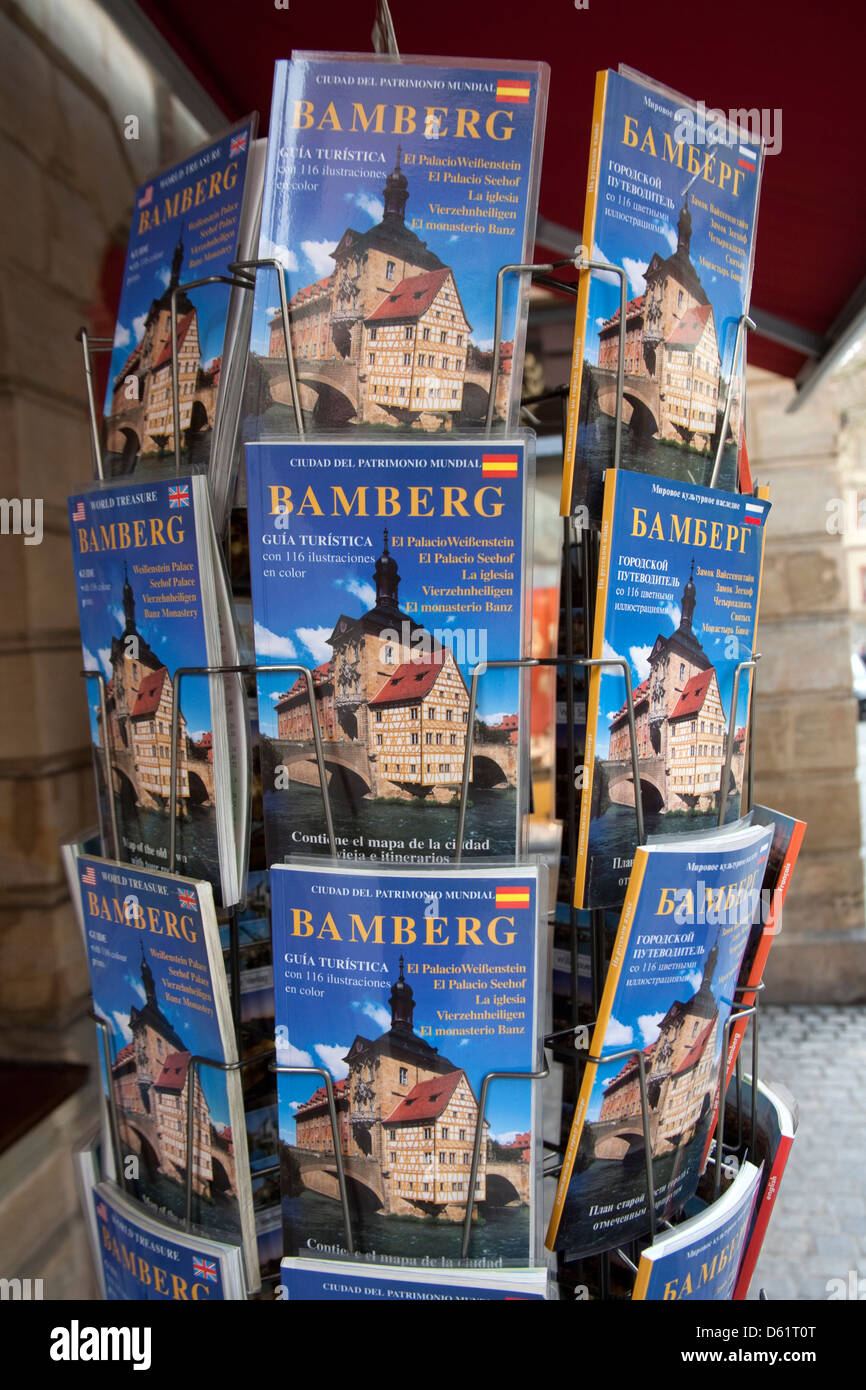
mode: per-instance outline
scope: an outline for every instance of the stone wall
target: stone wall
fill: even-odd
[[[793,384],[766,373],[752,372],[749,379],[748,432],[750,461],[755,481],[770,484],[772,509],[768,523],[758,639],[762,659],[758,673],[755,751],[755,800],[808,821],[808,828],[784,912],[783,926],[769,959],[767,971],[768,997],[775,1002],[848,1002],[866,997],[866,940],[857,766],[857,705],[853,696],[850,663],[852,640],[845,551],[841,536],[827,531],[828,501],[842,495],[839,471],[840,412],[834,385],[825,385],[793,415],[785,411],[794,394]]]

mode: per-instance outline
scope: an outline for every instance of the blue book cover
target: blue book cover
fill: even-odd
[[[272,867],[278,1064],[303,1070],[277,1074],[283,1216],[287,1253],[445,1267],[460,1264],[462,1228],[471,1195],[473,1219],[467,1264],[480,1270],[535,1263],[537,1198],[536,1082],[500,1079],[489,1084],[475,1191],[469,1190],[483,1079],[488,1072],[535,1071],[539,1059],[538,870],[533,866],[421,872],[313,865]],[[332,1082],[355,1249],[347,1245],[334,1161],[334,1135],[327,1102],[326,1073]]]
[[[636,1280],[632,1296],[634,1300],[666,1301],[687,1299],[691,1301],[723,1301],[732,1299],[760,1186],[762,1169],[744,1161],[730,1187],[714,1202],[697,1215],[661,1235],[653,1244],[642,1251]]]
[[[649,1230],[645,1134],[648,1127],[657,1220],[682,1207],[696,1189],[714,1117],[726,1023],[732,1010],[739,972],[761,890],[773,830],[760,827],[733,827],[671,843],[642,846],[637,850],[567,1146],[547,1238],[548,1246],[575,1255],[610,1249]],[[641,1057],[646,1081],[646,1111],[640,1089]]]
[[[493,362],[496,280],[499,266],[526,263],[533,244],[548,69],[539,63],[311,53],[276,63],[259,256],[277,258],[285,273],[296,371],[304,417],[310,429],[434,430],[484,423],[493,380],[496,419],[514,427],[519,399],[527,301],[526,286],[506,277],[499,364]],[[255,434],[279,434],[295,424],[290,410],[282,324],[274,278],[261,273],[254,306],[250,381],[259,394]]]
[[[113,484],[69,498],[69,511],[84,666],[103,677],[105,698],[104,727],[97,680],[86,679],[92,739],[106,845],[110,847],[111,800],[118,833],[117,857],[146,868],[169,869],[172,719],[178,669],[236,662],[237,656],[225,582],[215,544],[205,477],[184,475]],[[239,868],[245,856],[246,785],[245,710],[239,677],[182,677],[177,738],[175,869],[187,875],[210,879],[227,904],[238,900]],[[111,787],[107,786],[106,758],[111,763]]]
[[[177,876],[136,870],[113,861],[83,856],[77,862],[94,1009],[108,1027],[112,1096],[117,1120],[123,1178],[130,1192],[153,1216],[178,1225],[185,1217],[185,1188],[188,1157],[187,1104],[192,1084],[194,1113],[192,1211],[195,1233],[246,1247],[251,1285],[257,1276],[247,1144],[239,1074],[192,1062],[195,1057],[234,1063],[237,1053],[212,894],[209,884]]]
[[[247,487],[256,664],[298,663],[311,669],[339,855],[399,862],[453,860],[469,713],[472,670],[491,662],[479,679],[464,844],[465,856],[513,855],[520,841],[528,784],[520,672],[491,664],[522,657],[528,592],[527,489],[532,461],[527,440],[436,443],[414,439],[405,443],[248,444]],[[306,683],[302,675],[278,673],[258,677],[264,815],[269,862],[294,854],[329,852]]]
[[[635,804],[639,793],[647,836],[699,831],[739,817],[746,759],[751,670],[741,672],[735,711],[732,706],[736,667],[754,656],[768,501],[654,478],[642,474],[609,470],[606,476],[592,658],[625,660],[631,674],[640,788],[635,790],[625,676],[621,666],[593,667],[589,671],[586,741],[575,892],[578,907],[602,907],[623,902],[637,839]]]
[[[281,1263],[280,1297],[282,1301],[380,1301],[403,1302],[436,1301],[514,1301],[546,1299],[547,1269],[541,1269],[533,1280],[515,1278],[509,1283],[504,1273],[497,1281],[494,1275],[486,1285],[477,1271],[462,1279],[454,1277],[449,1281],[425,1271],[403,1270],[398,1274],[375,1273],[363,1265],[341,1263],[337,1268],[332,1264],[286,1258]]]
[[[172,393],[171,297],[175,288],[213,276],[229,276],[228,266],[238,257],[248,159],[255,133],[255,117],[248,117],[223,136],[154,177],[136,191],[104,408],[105,460],[109,474],[129,473],[142,460],[153,461],[174,452],[174,411]],[[183,467],[208,463],[218,403],[223,396],[231,289],[227,283],[210,283],[176,293],[178,368]]]
[[[736,490],[738,447],[742,422],[735,356],[739,320],[749,308],[763,146],[728,118],[626,69],[597,74],[582,240],[587,258],[623,269],[627,279],[622,467],[706,485],[711,481],[726,402],[731,401],[730,435],[723,454],[719,485]],[[580,277],[564,453],[563,514],[577,505],[586,507],[593,522],[600,516],[602,474],[613,462],[622,281],[614,272],[599,270]]]
[[[100,1183],[90,1193],[96,1225],[96,1239],[101,1261],[104,1295],[107,1301],[175,1301],[208,1302],[244,1298],[241,1268],[236,1247],[220,1246],[213,1242],[196,1243],[195,1238],[182,1236],[168,1228],[157,1228],[143,1216],[139,1217],[133,1205],[107,1183]]]

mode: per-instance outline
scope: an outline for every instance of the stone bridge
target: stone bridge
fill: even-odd
[[[486,1174],[487,1192],[487,1206],[503,1207],[518,1202],[523,1206],[530,1203],[530,1168],[527,1163],[488,1159]],[[379,1162],[375,1159],[344,1155],[343,1162],[350,1197],[368,1210],[388,1206]],[[336,1166],[332,1154],[301,1150],[293,1150],[293,1157],[301,1183],[305,1188],[339,1201],[339,1189]]]
[[[126,798],[134,804],[152,807],[158,803],[150,793],[141,789],[131,750],[120,747],[111,748],[111,760],[113,779],[113,789],[115,796]],[[187,766],[191,804],[205,806],[214,804],[214,779],[213,764],[206,759],[194,758],[187,756]],[[103,755],[101,747],[97,751],[100,778],[102,782]]]
[[[297,378],[302,409],[310,415],[321,409],[332,423],[347,423],[357,416],[361,403],[361,394],[357,362],[350,359],[310,359],[300,358],[297,363]],[[463,400],[459,418],[462,423],[481,422],[485,419],[489,396],[489,372],[470,368],[464,375]],[[273,399],[284,404],[292,403],[286,371],[269,370],[270,393]],[[498,415],[502,413],[499,398],[497,400]]]
[[[638,760],[642,806],[645,811],[659,811],[667,809],[668,791],[664,757],[657,756]],[[634,782],[631,758],[620,760],[609,760],[601,763],[604,790],[610,802],[620,805],[631,806],[635,805]]]
[[[634,433],[642,437],[648,437],[658,434],[660,430],[660,395],[658,383],[651,378],[625,373],[622,418]],[[592,374],[596,389],[599,409],[605,414],[615,417],[617,396],[617,375],[615,371],[593,367]]]
[[[642,1117],[639,1110],[634,1115],[592,1124],[590,1130],[593,1142],[593,1158],[615,1160],[643,1160],[645,1148]],[[650,1144],[654,1147],[658,1125],[658,1114],[650,1110]]]
[[[515,745],[479,741],[473,745],[473,770],[471,784],[478,788],[493,788],[497,786],[517,787],[518,749]],[[369,755],[365,745],[361,742],[324,740],[323,754],[330,785],[337,770],[342,769],[360,779],[364,786],[364,794],[370,793],[373,784]],[[287,768],[289,780],[317,787],[319,780],[315,752],[311,742],[303,740],[273,740],[275,759]]]

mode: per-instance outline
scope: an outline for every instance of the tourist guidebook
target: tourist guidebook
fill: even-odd
[[[644,1234],[648,1228],[646,1157],[638,1053],[644,1058],[656,1212],[659,1220],[683,1205],[695,1193],[718,1088],[724,1026],[731,1012],[741,962],[758,902],[772,833],[769,828],[745,826],[689,837],[688,842],[641,846],[637,851],[592,1040],[587,1064],[570,1133],[548,1233],[550,1248],[581,1254],[607,1249]]]
[[[496,421],[517,425],[528,283],[507,276],[498,364],[493,362],[496,279],[499,266],[527,262],[533,243],[548,69],[541,63],[302,53],[276,63],[259,256],[277,258],[285,272],[295,364],[304,418],[311,429],[436,430],[483,424],[493,389]],[[260,272],[255,301],[247,407],[258,419],[249,438],[294,429],[275,276]]]
[[[333,1262],[285,1257],[281,1263],[280,1297],[284,1301],[379,1301],[403,1302],[434,1301],[506,1301],[548,1298],[548,1268],[488,1272],[476,1270],[449,1269],[446,1276],[439,1270],[402,1267],[395,1273],[381,1272],[361,1263],[342,1262],[336,1271]]]
[[[757,1135],[753,1138],[750,1131],[752,1099],[752,1082],[750,1077],[744,1076],[738,1091],[735,1083],[729,1083],[726,1107],[726,1134],[736,1133],[737,1118],[742,1117],[750,1155],[754,1162],[762,1164],[761,1182],[748,1232],[745,1250],[732,1296],[735,1301],[746,1299],[799,1123],[799,1110],[797,1104],[783,1088],[758,1082],[757,1109]]]
[[[532,459],[526,438],[483,443],[456,437],[448,442],[248,444],[247,487],[256,664],[295,663],[311,668],[339,855],[404,863],[453,861],[466,746],[472,672],[483,663],[514,660],[523,655],[527,594],[527,490]],[[293,853],[329,852],[305,676],[277,673],[258,677],[265,820],[269,863]],[[466,856],[513,855],[519,843],[528,787],[522,674],[489,666],[480,677],[463,849]]]
[[[244,1247],[251,1288],[259,1282],[240,1074],[202,1065],[190,1067],[194,1056],[233,1063],[237,1054],[212,893],[209,884],[184,877],[135,869],[110,860],[82,856],[78,864],[94,1009],[110,1028],[111,1086],[117,1118],[123,1175],[130,1193],[155,1217],[176,1225],[184,1221],[187,1156],[187,1112],[189,1085],[194,1087],[192,1214],[194,1233]]]
[[[155,1221],[111,1183],[98,1183],[89,1192],[104,1299],[108,1301],[178,1301],[205,1302],[244,1299],[246,1295],[246,1284],[240,1247],[183,1234]]]
[[[632,682],[641,798],[646,834],[689,832],[717,824],[721,802],[725,819],[738,819],[746,751],[751,672],[741,672],[735,716],[730,722],[735,667],[753,657],[768,501],[610,469],[606,475],[592,656],[627,660]],[[634,775],[624,672],[618,665],[590,669],[575,903],[579,908],[612,905],[622,902],[637,838]],[[721,788],[731,728],[733,740],[727,786]]]
[[[172,717],[177,669],[236,664],[238,657],[228,590],[212,524],[206,478],[186,475],[115,483],[72,497],[69,504],[84,665],[104,678],[107,728],[103,728],[97,680],[86,680],[96,769],[103,802],[102,826],[108,832],[108,798],[113,796],[119,837],[119,857],[145,867],[169,869]],[[240,675],[186,676],[182,679],[177,732],[176,819],[176,870],[210,880],[226,906],[240,900],[247,849],[249,768],[245,698]],[[106,787],[105,747],[111,762],[111,787]]]
[[[175,452],[172,385],[171,299],[176,287],[213,276],[228,276],[231,262],[252,255],[258,220],[261,175],[257,168],[262,152],[255,154],[255,117],[248,117],[224,135],[148,181],[136,191],[104,409],[104,450],[108,473],[117,475]],[[245,342],[244,321],[249,329],[251,293],[218,281],[176,293],[178,369],[182,467],[207,464],[219,439],[222,450],[232,453],[240,400]]]
[[[722,1301],[731,1299],[749,1232],[761,1177],[761,1169],[745,1161],[739,1168],[735,1179],[721,1197],[697,1215],[660,1235],[656,1241],[642,1252],[632,1298],[636,1300],[667,1301],[671,1300]]]
[[[467,1201],[474,1203],[468,1266],[475,1270],[537,1264],[538,1160],[538,1089],[531,1080],[498,1079],[489,1086],[474,1194],[469,1190],[483,1076],[492,1071],[534,1072],[540,1061],[539,963],[539,870],[531,865],[448,870],[379,869],[376,865],[330,867],[317,863],[272,868],[272,904],[276,987],[277,1059],[282,1066],[324,1069],[332,1080],[357,1260],[434,1267],[459,1265]],[[350,1259],[339,1199],[325,1080],[321,1074],[278,1073],[280,1152],[286,1254]]]
[[[716,114],[626,69],[597,75],[582,241],[588,258],[624,269],[627,275],[623,466],[707,485],[710,481],[726,400],[731,384],[738,322],[749,306],[757,209],[763,157],[762,145]],[[575,503],[587,504],[593,521],[600,515],[601,470],[612,465],[622,283],[612,272],[597,271],[580,277],[564,457],[562,512],[568,514]],[[721,485],[735,489],[739,416],[734,412]]]

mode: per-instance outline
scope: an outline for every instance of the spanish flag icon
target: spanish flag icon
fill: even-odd
[[[530,886],[498,886],[495,891],[495,906],[497,910],[520,908],[530,908],[531,892]]]
[[[497,453],[483,453],[482,458],[482,473],[483,477],[506,478],[518,478],[518,457],[516,453]]]
[[[531,88],[530,80],[510,79],[497,79],[496,96],[496,102],[506,101],[524,104],[529,103]]]

